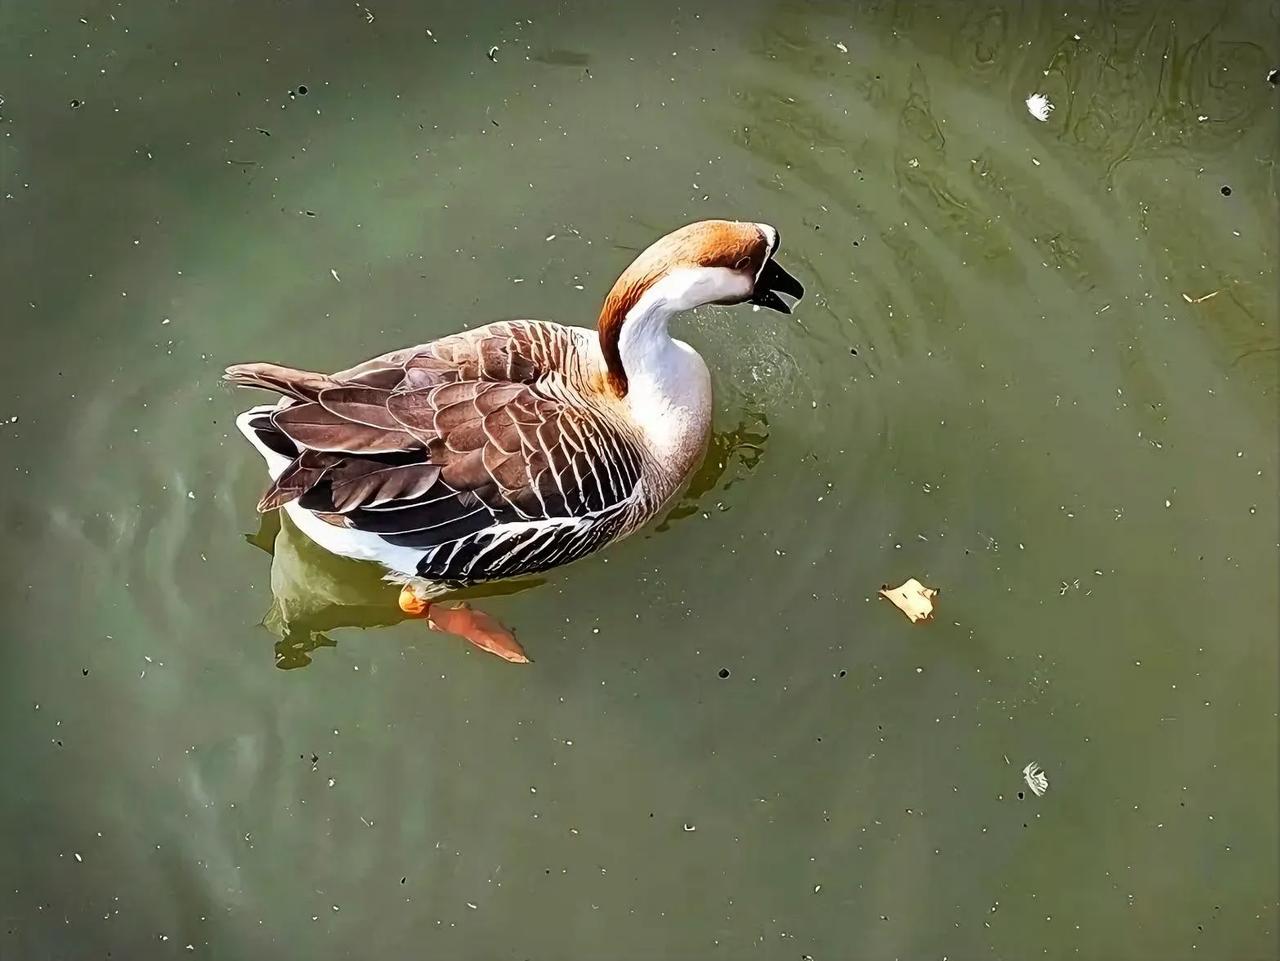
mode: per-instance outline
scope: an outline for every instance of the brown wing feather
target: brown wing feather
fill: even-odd
[[[528,322],[506,322],[384,355],[330,376],[267,365],[241,365],[228,371],[231,382],[272,388],[295,400],[270,413],[269,424],[300,452],[262,501],[266,510],[300,496],[302,506],[356,528],[381,533],[387,540],[427,550],[451,543],[450,557],[476,556],[481,548],[468,540],[497,525],[517,520],[576,517],[625,503],[639,481],[640,456],[635,441],[591,410],[569,405],[540,389],[542,378],[558,378],[572,388],[579,348],[570,329]],[[598,464],[600,451],[621,453],[621,464]],[[545,543],[547,557],[557,553],[563,545]]]
[[[317,451],[306,450],[291,462],[266,491],[257,506],[257,510],[263,513],[275,509],[307,492],[322,480],[326,474],[339,462],[337,458]]]
[[[299,400],[315,400],[320,391],[335,384],[334,380],[328,375],[266,363],[249,363],[229,366],[224,373],[224,381],[239,386],[251,386],[274,391]]]
[[[409,434],[398,430],[387,430],[349,419],[316,403],[301,403],[282,408],[273,413],[271,419],[274,425],[301,448],[335,453],[358,454],[374,454],[408,450],[420,446],[419,442]]]
[[[441,467],[430,464],[384,465],[374,461],[347,459],[330,477],[330,489],[334,510],[346,512],[358,507],[374,508],[398,501],[416,500],[431,491],[440,475]]]
[[[318,396],[318,401],[325,410],[341,418],[371,427],[389,431],[400,431],[400,426],[388,410],[386,405],[391,393],[389,389],[343,386],[322,390]]]

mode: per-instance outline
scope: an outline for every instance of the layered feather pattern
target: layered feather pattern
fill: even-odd
[[[271,389],[285,396],[279,406],[252,419],[249,425],[265,446],[292,459],[258,504],[263,512],[293,502],[330,523],[377,535],[390,544],[422,550],[417,575],[458,584],[530,573],[567,563],[628,532],[657,506],[647,502],[642,478],[646,448],[631,428],[588,387],[581,359],[590,348],[571,327],[511,320],[379,357],[346,371],[326,375],[267,364],[235,365],[225,372],[229,383]]]

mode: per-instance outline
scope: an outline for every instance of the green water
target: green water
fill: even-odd
[[[499,4],[18,4],[0,6],[0,453],[0,832],[0,958],[937,959],[1274,959],[1280,932],[1277,246],[1280,8],[1274,3],[909,3]],[[219,386],[226,363],[268,359],[322,370],[504,316],[586,323],[632,253],[676,225],[710,215],[769,221],[782,230],[784,262],[810,290],[794,317],[708,307],[679,325],[709,361],[717,393],[716,446],[675,518],[593,559],[479,604],[516,629],[535,663],[519,669],[396,616],[394,591],[254,514],[264,468],[231,421],[256,395]],[[912,575],[943,590],[935,622],[914,627],[875,592]],[[1032,797],[1020,769],[1035,760],[1051,787]],[[1043,124],[1022,103],[1033,91],[1057,104]]]

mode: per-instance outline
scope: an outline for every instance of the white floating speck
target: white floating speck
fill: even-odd
[[[83,860],[81,855],[77,852],[74,855],[76,861],[82,864]]]
[[[840,42],[836,42],[835,45],[838,50],[843,53],[848,53],[848,49],[844,43]]]
[[[555,239],[557,235],[554,233],[548,235],[545,239],[545,241],[549,242]]]
[[[465,902],[467,907],[473,910],[477,910],[478,906],[474,903],[470,902]]]
[[[331,268],[330,272],[335,281],[340,283],[341,281],[336,269]]]
[[[696,826],[686,822],[683,826],[683,830],[686,832],[692,832],[696,830]]]
[[[188,491],[187,494],[187,498],[190,499],[194,500],[195,499],[195,495],[193,491]]]
[[[1028,110],[1033,117],[1042,122],[1048,121],[1050,114],[1055,108],[1046,94],[1032,93],[1025,101]]]
[[[1024,767],[1022,772],[1025,781],[1034,795],[1039,797],[1045,794],[1049,786],[1047,778],[1036,762],[1031,762]]]

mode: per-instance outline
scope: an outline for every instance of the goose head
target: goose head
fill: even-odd
[[[673,314],[709,304],[731,305],[749,303],[789,315],[791,307],[781,295],[799,300],[805,288],[775,260],[781,241],[777,229],[765,223],[707,220],[689,224],[664,236],[643,251],[621,275],[605,299],[598,325],[601,348],[607,365],[609,383],[618,395],[626,395],[627,376],[621,344],[625,328],[630,339],[666,337],[666,323]]]

